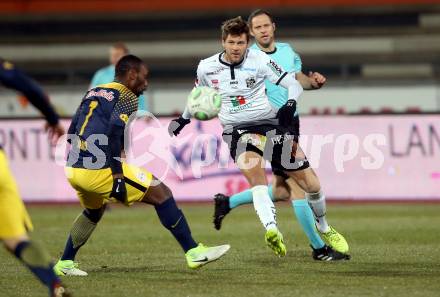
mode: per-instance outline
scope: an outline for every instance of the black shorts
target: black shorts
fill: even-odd
[[[238,156],[247,151],[255,152],[271,163],[273,173],[280,176],[287,177],[283,171],[295,171],[305,169],[310,166],[308,161],[305,157],[300,159],[295,157],[298,146],[298,136],[293,133],[292,129],[288,129],[271,125],[259,125],[242,128],[233,128],[231,133],[223,132],[223,139],[229,146],[231,157],[236,161]]]

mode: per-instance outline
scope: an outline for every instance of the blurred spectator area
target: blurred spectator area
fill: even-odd
[[[302,113],[323,114],[336,114],[367,111],[373,112],[438,111],[440,107],[437,87],[440,76],[440,1],[428,0],[336,0],[236,1],[228,0],[220,2],[198,1],[141,1],[127,0],[123,1],[81,0],[72,1],[28,0],[1,0],[0,5],[0,56],[14,62],[48,88],[53,98],[55,94],[64,98],[72,98],[73,94],[82,97],[95,70],[108,64],[108,47],[116,41],[126,42],[132,53],[142,57],[149,66],[151,74],[151,85],[149,95],[153,111],[160,113],[170,113],[181,110],[185,99],[183,93],[190,91],[198,61],[221,50],[219,26],[225,19],[239,15],[246,17],[254,8],[266,8],[273,13],[277,26],[277,37],[279,41],[289,42],[302,57],[304,73],[310,70],[319,71],[329,77],[328,96],[342,99],[336,99],[321,103],[323,90],[306,96],[318,101],[302,107]],[[402,103],[397,105],[378,98],[381,89],[392,99]],[[343,93],[352,95],[350,101],[360,100],[351,107]],[[69,108],[63,107],[66,114],[70,113]],[[0,96],[7,94],[2,88]],[[14,103],[8,103],[9,111]]]

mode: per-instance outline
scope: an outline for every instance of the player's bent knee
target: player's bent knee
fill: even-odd
[[[275,200],[280,201],[285,201],[289,200],[290,196],[290,194],[289,192],[286,188],[282,187],[274,187],[273,190],[273,195]]]
[[[103,215],[106,207],[106,205],[104,205],[104,206],[98,209],[92,209],[86,208],[83,212],[84,216],[85,216],[92,222],[96,224],[99,222]]]
[[[24,241],[29,241],[29,237],[25,234],[25,235],[9,238],[2,239],[4,245],[7,250],[13,253],[16,248],[18,244]]]
[[[154,177],[152,181],[156,181],[155,185],[149,187],[143,200],[142,201],[149,204],[158,205],[162,203],[171,197],[173,197],[173,194],[169,187],[167,186],[162,182],[158,180]]]
[[[305,192],[310,193],[316,193],[320,191],[321,189],[319,181],[317,182],[307,183],[306,186]]]

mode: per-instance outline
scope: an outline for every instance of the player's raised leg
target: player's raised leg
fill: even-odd
[[[248,189],[241,192],[235,194],[229,197],[229,196],[219,193],[214,196],[214,210],[213,221],[215,229],[220,230],[222,225],[222,221],[231,210],[241,205],[250,204],[253,202],[253,194],[251,189]],[[272,193],[272,185],[268,185],[268,194],[272,201],[278,201]]]
[[[286,252],[286,248],[284,244],[283,237],[277,226],[276,217],[276,209],[272,201],[269,196],[268,191],[267,181],[265,173],[265,161],[262,156],[255,152],[251,151],[245,151],[238,156],[237,161],[237,165],[250,184],[253,197],[253,205],[260,220],[266,230],[265,239],[268,246],[279,256],[285,256]]]
[[[182,211],[178,208],[172,193],[170,189],[164,184],[153,177],[153,182],[154,186],[149,187],[142,201],[146,203],[154,205],[157,214],[163,226],[171,232],[182,248],[185,253],[188,266],[191,268],[198,268],[210,262],[217,260],[229,250],[230,246],[226,244],[218,246],[210,247],[205,246],[201,243],[197,244],[193,238],[187,221]]]
[[[341,253],[347,253],[349,249],[348,244],[343,236],[336,231],[333,227],[329,226],[326,217],[326,204],[325,197],[321,190],[319,180],[312,168],[308,168],[296,171],[286,171],[287,174],[294,179],[305,192],[305,196],[316,220],[316,228],[324,240],[335,250]]]

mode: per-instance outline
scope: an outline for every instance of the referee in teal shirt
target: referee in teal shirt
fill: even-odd
[[[109,54],[109,60],[111,64],[96,71],[93,77],[91,82],[90,87],[91,88],[95,87],[101,84],[109,83],[114,81],[115,73],[115,66],[119,59],[129,53],[127,46],[123,42],[118,42],[113,45],[110,49]],[[144,95],[140,95],[139,98],[138,111],[148,111],[148,104]]]

